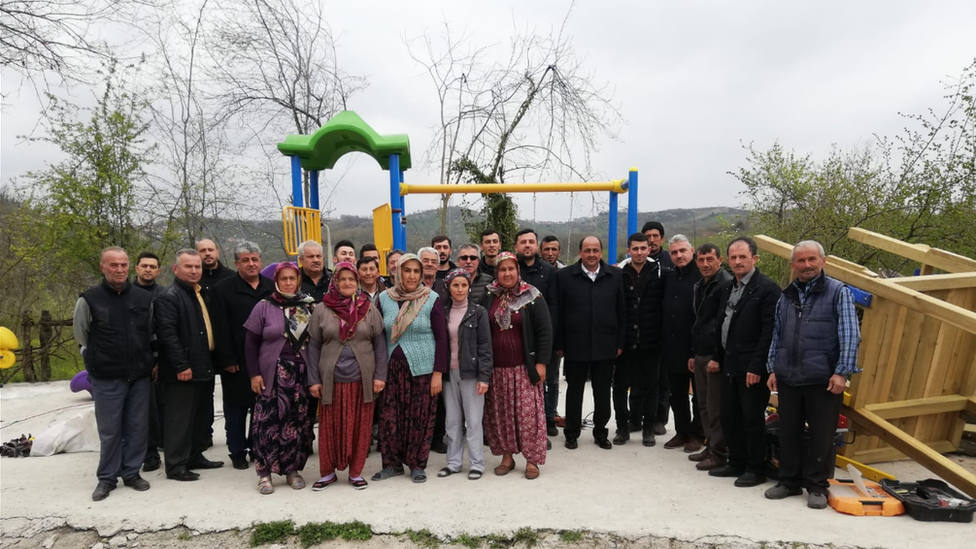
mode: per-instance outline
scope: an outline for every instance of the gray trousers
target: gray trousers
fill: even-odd
[[[454,370],[443,385],[443,398],[446,412],[445,425],[447,440],[447,465],[451,470],[460,471],[462,467],[463,455],[463,444],[466,438],[469,452],[470,469],[483,472],[485,468],[484,451],[483,426],[484,395],[477,395],[477,379],[462,380],[458,371]]]
[[[712,356],[698,356],[694,357],[695,377],[695,387],[699,408],[699,414],[708,442],[708,447],[715,453],[722,455],[728,455],[728,449],[721,422],[722,385],[724,376],[721,372],[707,373],[707,363],[712,360]]]
[[[98,481],[116,485],[119,476],[124,479],[137,475],[144,460],[147,446],[150,393],[152,389],[151,379],[147,377],[132,381],[121,379],[101,379],[89,376],[92,387],[95,416],[100,442],[100,453],[97,475]]]

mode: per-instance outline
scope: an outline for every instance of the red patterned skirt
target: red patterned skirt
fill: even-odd
[[[494,455],[522,453],[528,462],[540,465],[546,462],[546,429],[543,384],[533,385],[529,379],[524,366],[494,368],[485,401],[485,410],[484,423],[489,447]]]
[[[320,406],[319,445],[320,476],[325,477],[338,470],[343,470],[348,466],[350,479],[360,477],[369,451],[374,402],[364,403],[362,381],[344,383],[336,382],[334,386],[332,404]]]

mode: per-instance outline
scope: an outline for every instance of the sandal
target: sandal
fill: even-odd
[[[411,475],[413,483],[425,483],[427,479],[426,472],[422,469],[416,469],[411,471]]]
[[[295,472],[293,473],[289,473],[286,477],[286,482],[295,490],[300,490],[306,487],[306,483],[304,479],[300,473]]]
[[[395,476],[403,475],[404,471],[402,467],[392,467],[390,468],[385,468],[378,472],[373,475],[372,478],[373,481],[378,481],[385,480],[391,478]]]
[[[437,476],[440,477],[447,477],[453,474],[460,473],[460,470],[453,470],[448,467],[444,467],[438,471]]]
[[[498,476],[503,476],[507,474],[515,468],[514,459],[510,464],[506,465],[504,461],[499,465],[494,468],[494,473]]]
[[[312,485],[312,491],[321,491],[338,481],[337,477],[334,472],[330,477],[322,477]]]
[[[359,477],[354,479],[349,477],[348,481],[351,486],[357,490],[362,490],[368,488],[368,483],[363,477]]]
[[[483,474],[483,472],[478,470],[470,470],[468,474],[468,479],[471,480],[477,480],[481,478]]]
[[[265,495],[273,494],[274,490],[271,478],[269,477],[260,477],[258,483],[258,489],[260,494]]]
[[[525,478],[531,480],[538,478],[540,474],[540,470],[538,466],[532,463],[527,463],[526,466]]]

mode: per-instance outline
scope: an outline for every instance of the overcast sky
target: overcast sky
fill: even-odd
[[[617,141],[604,140],[592,164],[604,179],[625,177],[631,165],[640,168],[640,210],[741,204],[739,183],[726,173],[746,165],[742,142],[766,149],[778,140],[785,147],[821,158],[835,145],[846,148],[870,142],[874,134],[895,135],[906,124],[897,112],[916,113],[943,106],[941,81],[958,75],[976,55],[976,1],[951,1],[669,2],[620,2],[605,0],[578,2],[565,29],[596,80],[610,82],[624,120]],[[420,164],[432,136],[438,107],[431,83],[423,68],[412,62],[402,40],[439,28],[443,20],[470,34],[474,45],[497,44],[500,55],[514,26],[535,27],[543,35],[560,26],[569,3],[554,1],[381,1],[327,2],[328,21],[337,37],[341,67],[352,73],[369,77],[369,88],[353,97],[349,107],[381,133],[408,133],[415,165],[405,176],[408,183],[437,183],[437,173]],[[27,170],[44,168],[47,148],[18,142],[14,136],[28,132],[38,118],[38,105],[28,92],[10,97],[0,121],[2,183]],[[388,177],[368,156],[352,154],[343,158],[335,170],[346,175],[331,199],[339,212],[365,215],[388,198]],[[540,198],[535,215],[539,220],[565,220],[571,215],[568,195]],[[437,197],[410,196],[407,212],[433,208]],[[573,216],[593,214],[590,198],[582,195]],[[520,196],[521,217],[532,218],[532,195]],[[4,72],[4,93],[9,93],[12,79]]]

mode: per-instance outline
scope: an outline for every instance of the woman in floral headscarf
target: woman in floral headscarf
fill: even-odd
[[[502,462],[493,470],[497,476],[507,475],[515,466],[513,454],[522,453],[526,460],[525,479],[536,479],[540,473],[539,466],[546,462],[546,428],[543,389],[546,366],[550,360],[553,332],[547,305],[543,297],[535,287],[521,280],[517,257],[510,252],[502,252],[497,256],[495,266],[495,281],[488,286],[487,308],[489,317],[494,361],[490,384],[485,400],[485,427],[488,443],[493,455],[502,455]]]
[[[379,448],[382,455],[383,469],[371,477],[375,482],[404,474],[403,463],[410,467],[413,483],[426,482],[426,469],[433,433],[438,395],[442,388],[442,375],[448,367],[448,338],[444,308],[438,304],[438,296],[422,284],[422,264],[415,254],[405,254],[399,258],[393,287],[380,294],[378,304],[384,322],[389,360],[387,383],[381,409],[379,432]]]
[[[308,344],[313,302],[311,297],[301,292],[301,277],[299,269],[293,262],[278,263],[274,271],[275,291],[255,306],[245,324],[245,350],[252,389],[257,395],[253,411],[251,429],[252,451],[259,480],[258,487],[260,494],[273,494],[271,474],[286,475],[288,485],[297,490],[305,487],[305,482],[300,473],[304,467],[310,454],[313,434],[309,412],[309,393],[306,385],[307,368],[315,363],[309,359]]]
[[[311,394],[320,400],[319,447],[320,479],[312,485],[314,491],[323,490],[337,481],[335,470],[349,468],[348,480],[353,487],[360,490],[367,488],[367,482],[361,475],[369,449],[375,397],[385,388],[388,358],[382,317],[369,298],[359,287],[359,274],[351,262],[340,262],[336,267],[321,305],[314,310],[310,326],[312,366],[308,370],[308,383]]]

